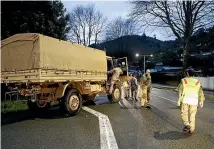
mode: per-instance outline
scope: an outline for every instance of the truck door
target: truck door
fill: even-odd
[[[123,75],[121,76],[128,76],[128,64],[127,57],[125,57],[121,58],[113,59],[113,63],[114,67],[120,67],[123,71]]]

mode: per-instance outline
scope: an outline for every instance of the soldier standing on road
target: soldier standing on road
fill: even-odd
[[[141,107],[147,108],[150,101],[151,85],[151,78],[150,71],[148,68],[146,71],[146,74],[143,75],[140,82],[140,86],[142,91],[141,95],[142,93],[141,98]]]
[[[114,85],[117,80],[119,80],[119,77],[122,73],[123,75],[123,72],[121,68],[120,67],[116,67],[111,70],[107,72],[109,73],[112,73],[111,81],[110,84],[110,88],[109,93],[111,96],[113,89]]]
[[[150,102],[151,97],[150,99],[151,93],[151,78],[150,71],[148,68],[146,71],[146,76],[147,90],[147,98],[146,103],[147,105],[145,106],[148,106]]]
[[[145,74],[144,74],[141,79],[140,81],[141,95],[141,107],[143,108],[144,107],[145,108],[147,97],[147,89],[146,82],[146,78]]]
[[[132,99],[136,101],[137,101],[137,92],[138,86],[137,79],[135,74],[133,74],[133,76],[130,82],[131,87],[131,91]]]
[[[183,131],[188,132],[190,133],[188,134],[193,134],[195,130],[195,119],[197,111],[198,103],[199,102],[201,108],[203,107],[204,101],[205,100],[201,84],[198,80],[192,77],[193,75],[193,71],[191,70],[187,70],[186,73],[186,77],[183,79],[182,79],[178,89],[179,93],[179,102],[181,102],[181,115],[184,125]]]

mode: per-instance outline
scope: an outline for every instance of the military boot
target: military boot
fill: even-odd
[[[188,125],[189,126],[184,126],[183,131],[185,132],[189,132],[190,130],[190,126]]]

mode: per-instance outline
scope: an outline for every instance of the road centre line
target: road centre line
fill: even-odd
[[[84,110],[98,117],[99,121],[100,135],[100,143],[101,149],[118,149],[118,147],[114,134],[110,121],[108,117],[108,116],[105,115],[99,112],[87,107],[83,107]]]

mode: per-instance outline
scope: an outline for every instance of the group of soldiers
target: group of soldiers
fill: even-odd
[[[190,133],[188,134],[193,134],[195,130],[195,119],[197,111],[198,105],[202,108],[204,103],[205,98],[203,92],[201,84],[197,79],[193,78],[193,71],[187,69],[185,73],[186,76],[182,79],[176,91],[178,91],[179,95],[178,101],[177,104],[180,108],[181,113],[181,117],[184,125],[183,131]],[[150,100],[151,86],[151,78],[150,71],[151,70],[147,69],[145,74],[141,77],[139,85],[135,74],[130,74],[127,80],[128,86],[125,87],[125,91],[126,97],[131,98],[136,101],[137,101],[139,97],[141,100],[141,107],[144,108],[150,108],[149,104]],[[113,73],[113,75],[111,80],[110,95],[112,92],[115,81],[119,79],[119,76],[124,72],[119,68],[115,68],[109,73]],[[137,93],[141,90],[141,96]]]
[[[131,98],[136,101],[137,101],[139,97],[141,100],[141,107],[144,108],[150,108],[149,105],[150,100],[151,86],[151,78],[150,71],[151,70],[147,69],[145,74],[141,77],[140,81],[140,85],[138,85],[138,80],[137,82],[136,74],[129,74],[129,76],[127,79],[127,84],[129,84],[125,87],[125,91],[126,97]],[[109,94],[112,94],[113,88],[114,85],[117,80],[119,80],[119,77],[123,72],[120,67],[116,67],[111,70],[107,72],[112,74],[112,76],[110,81],[110,85]],[[138,92],[141,91],[141,96],[139,96]]]
[[[125,89],[127,99],[128,98],[137,101],[140,97],[141,108],[150,108],[149,105],[150,100],[151,86],[151,78],[150,71],[151,70],[147,69],[145,74],[141,77],[139,85],[135,74],[130,74],[128,79],[127,80],[128,85]],[[138,93],[141,92],[141,94]]]

